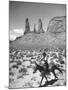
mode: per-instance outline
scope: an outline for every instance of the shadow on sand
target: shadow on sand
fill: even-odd
[[[54,84],[58,79],[54,79],[50,81],[47,81],[44,85],[40,85],[40,87],[46,87],[46,86]]]

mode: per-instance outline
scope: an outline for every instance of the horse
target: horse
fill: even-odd
[[[44,65],[42,66],[38,64],[35,62],[36,67],[35,68],[33,73],[36,73],[37,70],[39,70],[41,74],[42,78],[40,83],[40,87],[44,78],[45,78],[47,82],[48,80],[47,79],[47,75],[51,75],[50,74],[51,71],[55,77],[56,80],[58,78],[55,73],[55,70],[57,70],[61,72],[62,74],[62,72],[58,66],[56,65],[51,66],[51,68],[49,68],[49,65],[47,61],[48,60],[44,61]]]

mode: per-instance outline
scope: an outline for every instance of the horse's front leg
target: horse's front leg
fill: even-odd
[[[62,73],[62,70],[60,68],[56,67],[57,70],[61,73]]]
[[[44,76],[43,75],[40,83],[40,87],[41,86]]]
[[[45,76],[46,81],[48,81],[46,75]]]

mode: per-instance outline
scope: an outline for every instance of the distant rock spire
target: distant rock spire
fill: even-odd
[[[38,33],[44,33],[42,22],[42,21],[39,17],[38,22]]]
[[[30,30],[29,19],[27,17],[25,20],[25,30],[24,34],[26,34],[30,32]]]
[[[36,24],[34,24],[34,30],[33,30],[35,34],[36,32]]]

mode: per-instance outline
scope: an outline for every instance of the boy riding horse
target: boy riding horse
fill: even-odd
[[[35,62],[36,67],[34,72],[32,73],[35,73],[38,69],[40,71],[42,78],[40,84],[41,85],[44,78],[47,80],[45,81],[49,81],[47,79],[47,75],[49,75],[51,71],[54,75],[56,79],[57,77],[55,73],[56,68],[58,70],[62,73],[62,71],[60,70],[61,69],[57,67],[57,65],[52,64],[50,69],[49,67],[50,67],[48,63],[47,59],[45,60],[47,54],[44,52],[41,54],[43,55],[43,59],[44,63],[43,66],[42,66],[36,63],[38,62]]]

